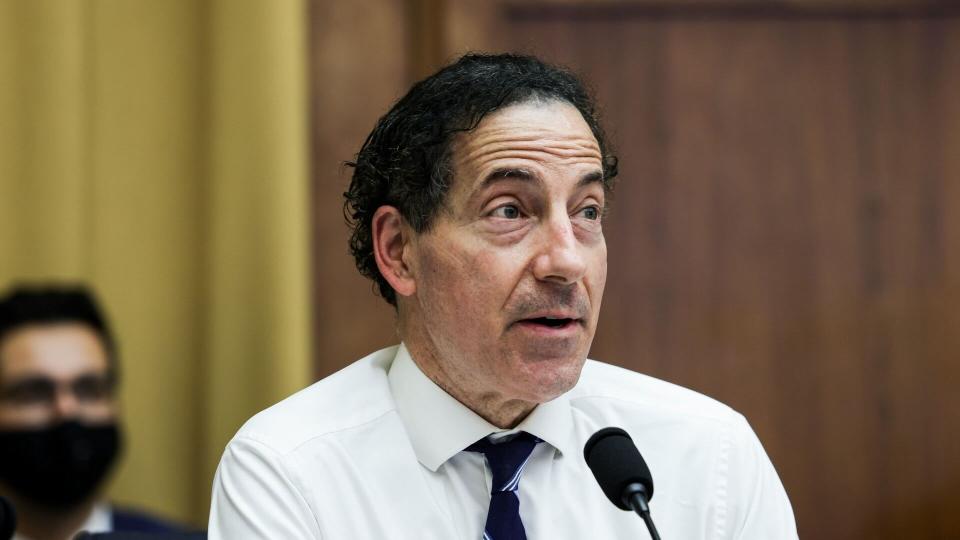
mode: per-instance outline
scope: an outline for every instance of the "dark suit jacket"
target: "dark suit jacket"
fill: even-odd
[[[80,533],[74,540],[204,540],[207,535],[203,532],[186,532],[185,528],[171,522],[131,509],[113,507],[113,532],[107,533]]]
[[[112,523],[114,531],[123,532],[142,532],[159,533],[184,532],[185,528],[170,522],[133,509],[118,507],[114,506],[112,510]]]

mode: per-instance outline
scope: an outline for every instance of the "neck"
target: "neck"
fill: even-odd
[[[472,373],[458,371],[454,373],[450,371],[450,363],[442,361],[436,352],[436,347],[432,346],[427,336],[411,331],[401,325],[400,336],[414,361],[422,372],[443,390],[462,404],[491,424],[502,429],[513,429],[536,408],[537,403],[514,399],[508,399],[502,394],[484,389]]]
[[[533,411],[537,404],[519,400],[508,400],[498,393],[470,390],[469,385],[455,384],[454,380],[463,381],[458,377],[452,377],[443,367],[442,363],[426,360],[429,356],[411,349],[410,352],[415,362],[423,373],[442,389],[462,404],[491,424],[502,429],[511,429],[515,427]]]
[[[93,509],[94,503],[94,498],[67,509],[50,509],[22,499],[10,493],[9,498],[15,507],[17,514],[17,534],[33,540],[69,540],[76,534],[89,517]]]

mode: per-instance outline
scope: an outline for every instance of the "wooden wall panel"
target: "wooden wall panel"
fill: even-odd
[[[317,379],[326,376],[374,350],[396,343],[393,311],[383,300],[375,296],[370,282],[358,274],[348,250],[348,230],[343,217],[343,193],[348,186],[351,172],[342,162],[353,158],[377,120],[409,85],[411,67],[408,56],[411,44],[405,5],[391,0],[315,1],[310,2],[310,76],[312,109],[313,209],[315,368]]]
[[[859,10],[854,4],[761,8],[749,3],[616,3],[500,3],[484,9],[471,2],[453,1],[447,46],[451,54],[473,49],[525,50],[574,68],[594,84],[622,160],[622,177],[607,227],[611,273],[592,356],[661,377],[712,395],[745,413],[762,438],[793,500],[802,537],[820,539],[959,538],[960,518],[953,509],[960,505],[960,340],[960,145],[960,18],[941,4],[902,3]]]
[[[960,98],[960,21],[955,3],[931,1],[650,1],[558,0],[546,2],[439,0],[325,2],[312,1],[312,54],[317,376],[326,375],[379,346],[395,342],[392,312],[353,269],[340,205],[350,174],[340,163],[352,157],[377,118],[417,78],[467,50],[525,50],[573,67],[594,85],[622,160],[622,178],[606,228],[610,252],[608,289],[592,356],[701,390],[744,412],[762,438],[793,500],[802,539],[960,538],[960,318]]]

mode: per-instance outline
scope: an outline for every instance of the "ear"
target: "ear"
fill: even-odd
[[[410,244],[412,231],[406,223],[398,209],[391,206],[381,206],[376,211],[372,219],[371,228],[374,255],[379,271],[399,296],[410,296],[416,291],[416,283],[412,273],[405,260],[404,255]]]

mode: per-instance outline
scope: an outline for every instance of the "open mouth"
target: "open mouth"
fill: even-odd
[[[539,317],[537,318],[525,319],[519,322],[524,323],[522,324],[541,326],[556,329],[564,328],[570,326],[579,322],[579,319],[567,318]]]

